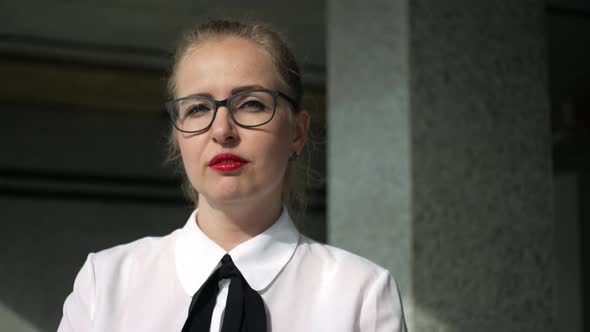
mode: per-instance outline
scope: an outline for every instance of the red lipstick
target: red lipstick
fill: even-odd
[[[229,153],[222,153],[216,155],[209,161],[208,166],[215,170],[222,172],[229,172],[234,171],[242,167],[248,163],[248,161],[241,157],[237,155]]]

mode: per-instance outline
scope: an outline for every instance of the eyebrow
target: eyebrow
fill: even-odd
[[[232,95],[245,91],[256,89],[268,89],[260,85],[254,85],[250,85],[242,86],[234,88],[230,91],[230,95]],[[214,98],[213,97],[210,93],[194,93],[196,94],[192,94],[185,96],[188,97],[195,97],[202,96],[210,98]]]
[[[247,85],[249,86],[244,86],[235,88],[231,90],[231,93],[232,95],[238,93],[249,90],[258,89],[265,89],[263,86],[259,85]]]

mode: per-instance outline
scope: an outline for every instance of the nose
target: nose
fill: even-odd
[[[237,126],[231,118],[228,108],[225,106],[220,106],[217,110],[215,118],[210,128],[211,136],[213,141],[220,144],[225,144],[234,142],[238,140],[239,138],[236,128]]]

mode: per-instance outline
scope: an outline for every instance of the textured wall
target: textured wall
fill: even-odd
[[[554,280],[553,261],[549,118],[544,41],[543,1],[419,1],[380,1],[369,6],[345,6],[338,2],[329,3],[328,83],[329,95],[329,239],[336,244],[374,259],[392,270],[406,296],[406,306],[415,316],[409,318],[416,331],[552,331],[554,307],[552,288]]]
[[[328,242],[368,257],[391,270],[401,287],[405,302],[411,302],[411,250],[412,238],[410,180],[410,149],[408,57],[408,24],[407,9],[404,1],[371,1],[371,6],[357,1],[340,1],[328,2],[328,74],[327,78],[328,96]],[[407,306],[410,316],[412,306]]]
[[[553,296],[552,239],[552,207],[550,157],[550,133],[544,40],[544,9],[542,1],[511,1],[479,2],[454,0],[445,2],[429,1],[412,1],[411,13],[412,130],[413,154],[414,234],[414,286],[417,305],[437,313],[439,320],[453,322],[456,331],[552,331]],[[417,324],[420,329],[429,331],[430,325]]]

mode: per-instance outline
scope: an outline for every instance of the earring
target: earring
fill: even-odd
[[[289,162],[295,161],[298,157],[298,154],[295,152],[293,152],[293,153],[288,159]]]

